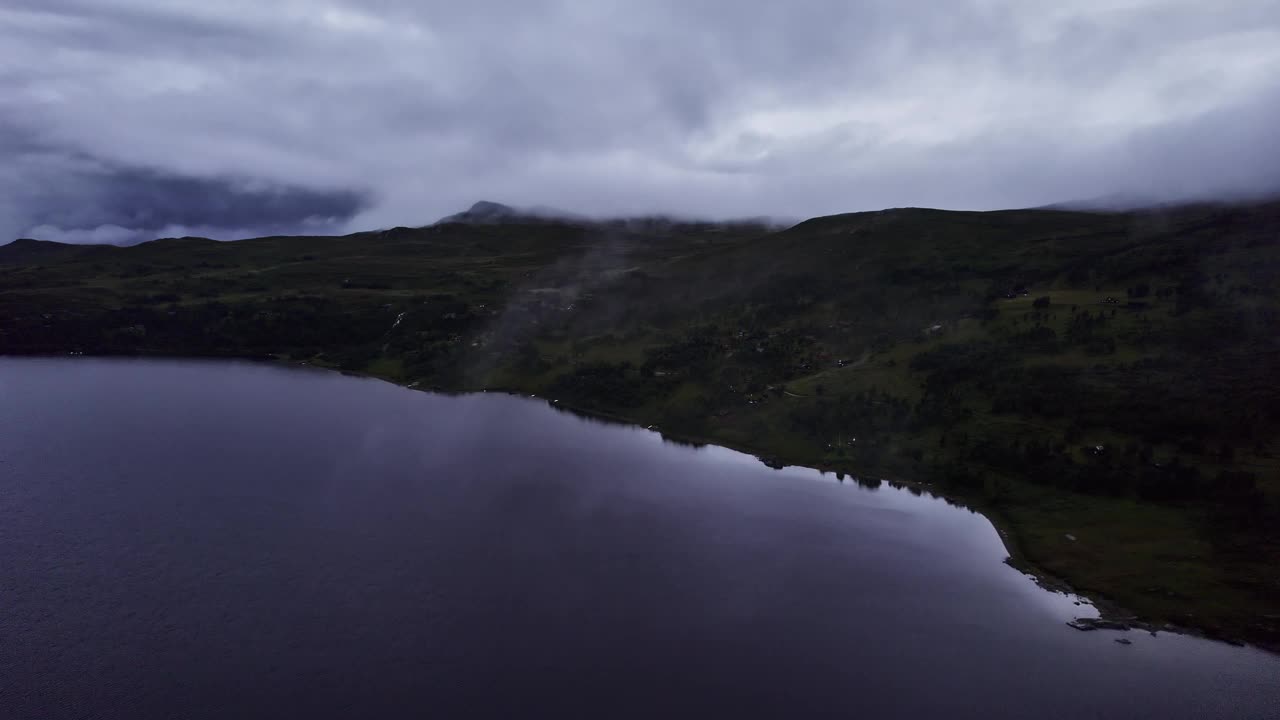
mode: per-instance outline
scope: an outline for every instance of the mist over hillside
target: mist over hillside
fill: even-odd
[[[147,0],[44,4],[19,0],[0,32],[10,62],[0,116],[0,241],[24,236],[64,242],[127,244],[159,237],[201,236],[222,239],[288,234],[337,235],[377,228],[425,226],[481,198],[498,198],[516,208],[565,208],[592,217],[809,217],[906,205],[968,210],[1032,207],[1079,198],[1140,198],[1142,205],[1252,199],[1280,190],[1280,134],[1280,55],[1275,51],[1280,15],[1269,0],[1208,4],[1169,2],[1034,2],[856,3],[816,0],[793,7],[715,0],[692,7],[666,0],[599,13],[579,5],[486,0],[460,7],[338,0],[321,9],[272,4],[190,8]],[[658,53],[638,36],[665,38]]]

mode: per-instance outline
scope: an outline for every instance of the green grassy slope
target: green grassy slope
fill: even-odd
[[[1107,214],[1044,210],[981,213],[904,209],[817,218],[780,232],[749,224],[530,222],[484,225],[451,224],[332,238],[266,238],[230,243],[180,238],[120,249],[22,242],[0,247],[0,353],[52,352],[274,355],[445,389],[503,388],[543,394],[575,407],[657,425],[670,433],[746,447],[775,461],[816,465],[862,476],[918,479],[987,510],[1006,528],[1019,559],[1149,618],[1273,644],[1280,638],[1280,467],[1275,458],[1280,426],[1280,203]]]

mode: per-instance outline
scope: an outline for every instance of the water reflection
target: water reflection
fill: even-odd
[[[1280,705],[1280,662],[1256,651],[1174,635],[1147,636],[1070,630],[1064,622],[1090,611],[1070,596],[1047,592],[1004,564],[1005,547],[988,521],[916,486],[791,467],[771,471],[752,456],[719,447],[673,444],[657,432],[547,409],[546,402],[491,393],[455,397],[413,392],[375,381],[245,363],[0,359],[0,668],[0,707],[11,717],[322,717],[431,715],[440,717],[732,715],[738,717],[1267,717]]]

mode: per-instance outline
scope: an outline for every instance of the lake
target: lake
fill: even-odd
[[[737,451],[670,443],[654,432],[584,419],[532,399],[490,394],[445,397],[327,372],[244,362],[0,358],[0,718],[485,717],[578,717],[1243,718],[1280,717],[1280,656],[1177,634],[1072,630],[1065,621],[1095,612],[1072,597],[1047,591],[1002,562],[1008,555],[996,531],[982,515],[887,485],[872,489],[803,468],[772,469]]]

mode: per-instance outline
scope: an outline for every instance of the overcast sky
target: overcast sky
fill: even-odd
[[[1123,193],[1158,199],[1280,190],[1280,0],[451,0],[216,0],[5,0],[0,7],[0,242],[22,235],[73,241],[126,241],[183,233],[225,238],[280,232],[331,232],[428,223],[481,199],[604,215],[662,212],[713,217],[770,215],[792,218],[901,205],[981,209],[1027,206]]]

